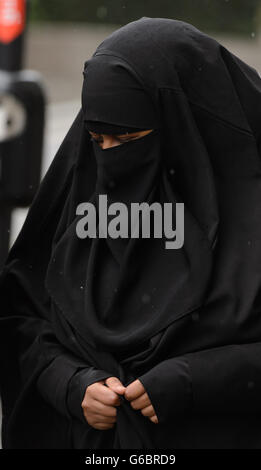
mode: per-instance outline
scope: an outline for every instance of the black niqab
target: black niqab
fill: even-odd
[[[261,83],[258,74],[219,44],[190,25],[178,21],[144,17],[121,28],[105,39],[85,65],[82,108],[44,179],[21,232],[10,253],[1,278],[1,294],[3,299],[2,328],[11,342],[1,341],[5,356],[9,354],[11,367],[17,378],[11,378],[9,365],[3,364],[4,442],[7,447],[147,448],[189,448],[260,447],[260,429],[261,353],[260,290],[261,235],[260,214],[261,186],[260,146]],[[133,202],[183,202],[185,210],[185,244],[180,250],[165,250],[165,238],[131,239],[79,239],[76,235],[76,209],[79,203],[90,201],[97,205],[100,194],[108,194],[108,203],[123,202],[128,206]],[[156,426],[123,399],[117,413],[117,424],[114,429],[104,432],[93,429],[86,422],[74,419],[66,412],[67,387],[88,370],[84,385],[103,377],[115,375],[126,385],[139,377],[150,397],[160,422]],[[138,139],[104,150],[91,140],[87,129],[106,134],[116,129],[108,126],[117,126],[117,132],[132,129],[154,129],[150,133]],[[42,378],[46,385],[45,402],[35,384]],[[35,409],[41,417],[41,429],[35,433]]]
[[[78,327],[92,345],[106,351],[118,353],[122,350],[129,351],[148,340],[179,317],[196,308],[201,302],[208,279],[211,258],[209,242],[190,216],[186,212],[185,233],[189,234],[186,238],[184,249],[170,250],[165,249],[165,238],[115,238],[79,239],[76,234],[76,227],[79,217],[74,219],[62,236],[53,254],[55,260],[50,266],[47,278],[47,286],[56,302],[63,310],[73,325],[76,317]],[[103,150],[95,142],[94,149],[97,165],[97,180],[95,193],[90,199],[97,199],[97,195],[106,194],[108,199],[108,205],[118,202],[124,203],[130,212],[131,203],[173,202],[173,221],[175,221],[175,207],[176,197],[161,166],[161,152],[159,134],[155,131],[145,136],[118,146]],[[198,276],[199,267],[203,270],[202,275]]]

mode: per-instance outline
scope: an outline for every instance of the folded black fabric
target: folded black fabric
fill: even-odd
[[[10,252],[0,278],[1,311],[0,318],[1,395],[3,406],[3,448],[153,449],[164,448],[261,448],[261,410],[260,406],[261,368],[260,354],[261,342],[260,290],[261,286],[261,210],[261,80],[257,73],[216,41],[187,23],[170,19],[144,17],[117,30],[104,40],[85,64],[81,108],[41,184],[22,229]],[[99,217],[101,211],[98,200],[106,194],[108,204],[124,203],[129,217],[131,203],[172,203],[174,222],[177,203],[184,203],[184,242],[179,249],[166,249],[167,235],[152,237],[152,224],[148,237],[78,237],[76,227],[82,216],[76,209],[84,202],[92,203]],[[154,424],[124,398],[117,411],[117,423],[107,432],[90,427],[82,415],[81,403],[87,386],[105,377],[117,376],[125,386],[140,378],[159,418],[159,424]],[[86,121],[102,125],[147,130],[142,136],[106,148],[91,138]],[[99,232],[104,220],[97,217],[95,228]]]

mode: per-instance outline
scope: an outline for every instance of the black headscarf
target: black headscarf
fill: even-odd
[[[105,39],[85,65],[81,109],[41,185],[22,230],[9,255],[1,280],[4,309],[2,324],[20,337],[17,355],[20,361],[18,368],[15,350],[10,351],[13,370],[22,370],[17,395],[7,398],[8,385],[3,385],[4,406],[8,409],[16,404],[9,423],[9,442],[16,442],[14,426],[22,426],[20,389],[25,400],[40,373],[60,356],[60,345],[70,364],[64,374],[69,376],[75,368],[89,365],[118,376],[125,385],[167,359],[211,348],[237,343],[252,343],[260,340],[261,328],[258,300],[261,278],[260,263],[261,259],[259,203],[261,199],[260,144],[261,85],[258,74],[215,41],[186,23],[167,19],[154,19],[144,17],[119,29]],[[184,202],[185,241],[181,250],[165,249],[165,238],[113,239],[109,238],[79,239],[76,234],[76,225],[80,218],[75,212],[79,203],[90,201],[98,207],[98,195],[107,194],[109,203],[123,202],[129,207],[132,202],[172,202],[175,221],[175,202]],[[117,426],[109,434],[112,447],[153,447],[150,428],[155,426],[123,400],[117,419]],[[91,140],[89,131],[118,134],[137,130],[154,129],[150,133],[138,139],[104,150]],[[107,446],[105,433],[89,429],[89,446]],[[201,322],[190,322],[194,315],[200,316]]]
[[[76,317],[78,326],[88,335],[90,344],[103,350],[118,353],[124,349],[128,354],[133,348],[144,347],[144,343],[179,317],[198,307],[202,300],[209,276],[211,260],[211,246],[204,231],[198,225],[190,214],[186,211],[185,228],[186,237],[183,249],[166,250],[164,237],[147,239],[135,238],[112,238],[79,239],[76,234],[76,227],[80,217],[74,217],[69,225],[63,229],[63,234],[53,252],[55,260],[50,266],[47,281],[49,291],[74,325]],[[94,140],[93,147],[97,169],[96,188],[90,199],[98,206],[98,195],[107,194],[108,206],[118,201],[126,204],[130,215],[131,203],[142,203],[167,202],[173,203],[173,220],[175,224],[175,203],[177,199],[174,186],[170,183],[164,162],[164,150],[161,145],[159,125],[157,121],[159,110],[153,110],[153,102],[149,99],[136,78],[124,69],[124,63],[117,58],[98,54],[85,65],[82,99],[84,121],[89,122],[96,116],[98,123],[111,119],[108,124],[153,128],[153,132],[138,139],[103,150]],[[198,269],[202,269],[202,275],[198,276]],[[87,193],[84,200],[88,201]]]

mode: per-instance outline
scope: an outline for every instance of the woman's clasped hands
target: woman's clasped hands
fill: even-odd
[[[158,423],[158,419],[149,397],[145,389],[140,380],[135,380],[126,387],[121,382],[117,377],[110,377],[106,379],[96,382],[87,387],[84,398],[81,404],[85,418],[90,425],[96,429],[105,430],[112,428],[117,420],[117,408],[121,403],[120,395],[127,399],[134,410],[138,410],[153,423]]]

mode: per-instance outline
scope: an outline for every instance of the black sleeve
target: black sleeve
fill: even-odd
[[[187,354],[181,357],[171,358],[158,364],[152,369],[138,378],[144,386],[150,398],[160,422],[165,422],[177,415],[189,413],[204,414],[249,414],[261,412],[261,343],[230,345]]]
[[[85,393],[86,387],[92,383],[92,377],[95,382],[93,371],[94,367],[87,367],[86,364],[82,363],[71,355],[67,354],[63,354],[56,357],[43,371],[39,376],[37,382],[37,388],[44,400],[62,414],[70,418],[72,415],[76,417],[81,417],[81,402]],[[101,380],[100,376],[103,378],[106,373],[103,371],[96,371],[97,380]]]
[[[44,289],[42,295],[38,295],[39,284],[33,273],[29,276],[30,268],[26,271],[26,267],[15,262],[10,270],[6,267],[2,273],[0,285],[5,293],[4,300],[9,299],[3,307],[7,311],[15,312],[17,317],[11,317],[10,326],[10,333],[5,328],[5,333],[8,341],[3,340],[1,346],[5,345],[1,359],[1,373],[8,381],[12,380],[9,387],[1,381],[1,388],[3,392],[4,402],[9,401],[11,393],[18,394],[12,399],[17,400],[21,390],[25,390],[30,382],[35,381],[36,388],[42,398],[65,417],[71,418],[71,414],[68,408],[67,400],[68,388],[72,378],[75,377],[73,391],[73,409],[81,406],[81,395],[84,395],[83,388],[96,381],[112,375],[95,368],[63,346],[58,340],[53,330],[51,319],[50,298]],[[83,370],[85,371],[85,380],[81,379],[79,389],[76,379]],[[33,312],[41,312],[46,313],[45,317],[35,316]],[[14,355],[18,360],[13,365],[12,362]],[[4,364],[7,373],[3,373],[2,360]],[[10,369],[16,372],[10,375]],[[47,321],[48,313],[50,317]]]
[[[82,369],[75,373],[70,380],[68,385],[67,396],[67,401],[68,413],[72,416],[82,421],[86,424],[86,422],[81,405],[87,388],[90,385],[94,383],[105,379],[112,376],[112,374],[95,368],[91,366],[87,368]]]

